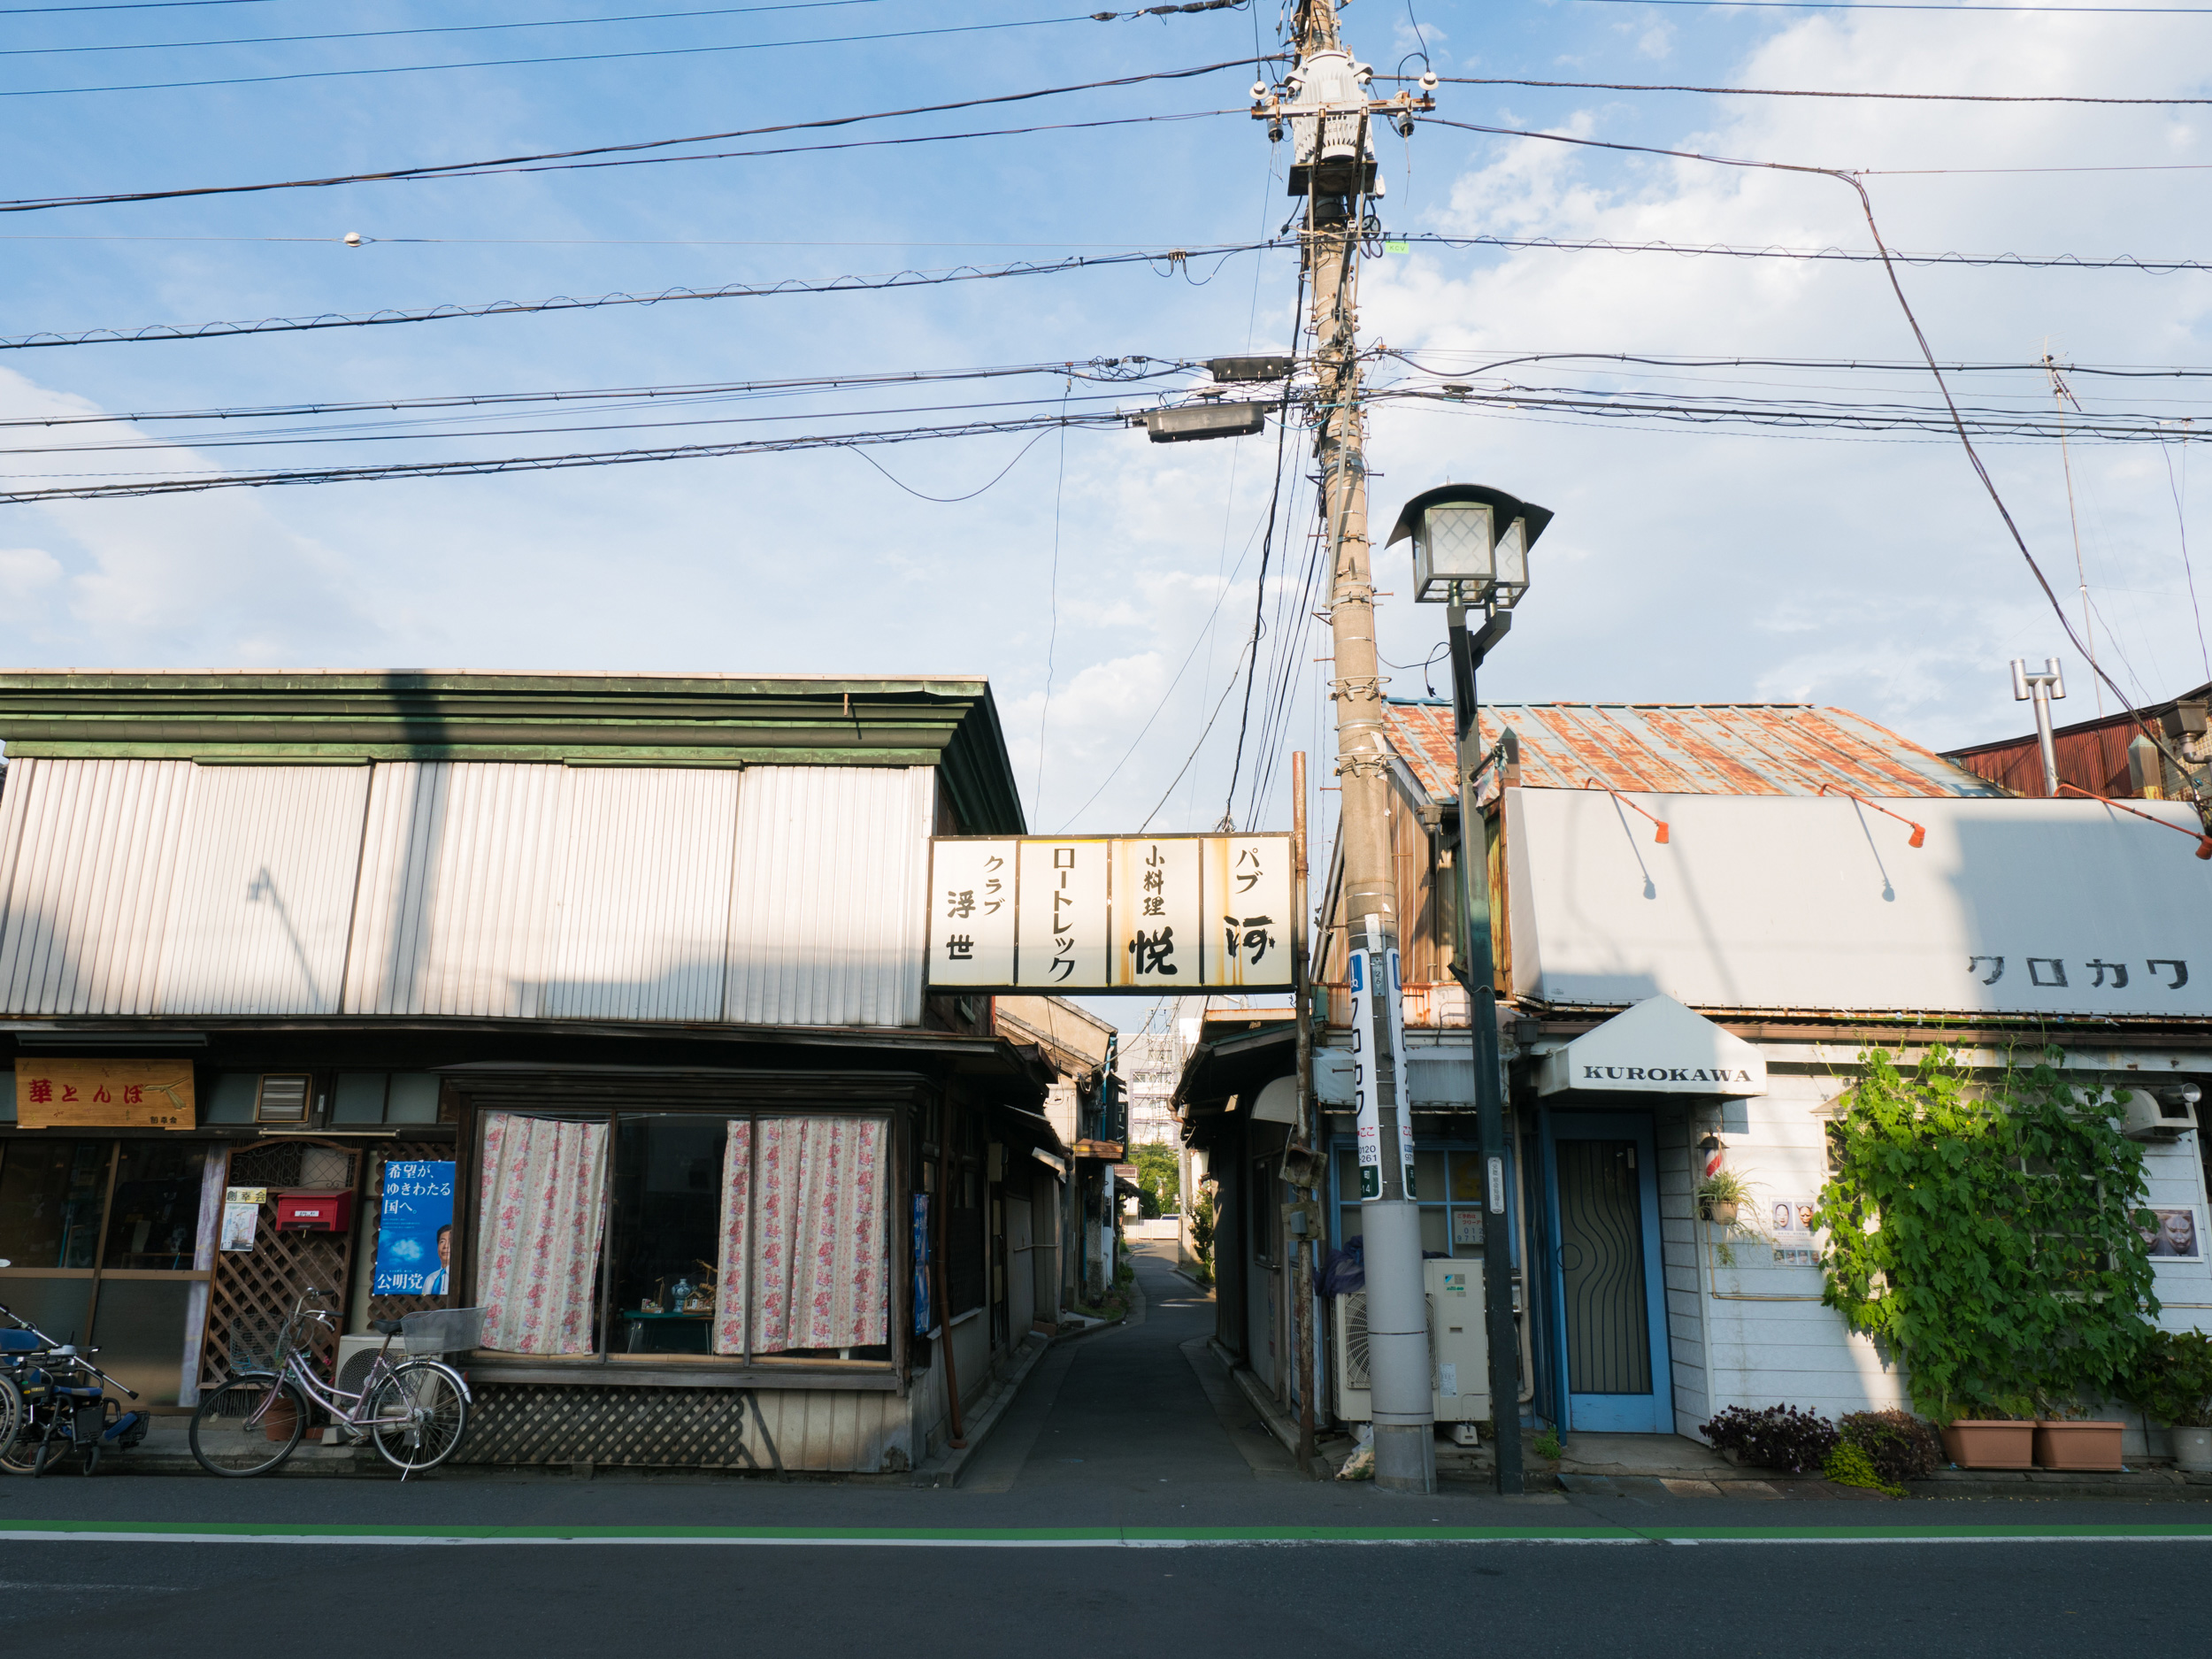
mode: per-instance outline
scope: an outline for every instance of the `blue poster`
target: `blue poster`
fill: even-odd
[[[372,1294],[441,1297],[449,1294],[456,1163],[395,1161],[385,1164]]]
[[[911,1255],[913,1265],[912,1296],[914,1333],[926,1336],[933,1329],[930,1293],[930,1254],[929,1196],[923,1194],[912,1194],[912,1227]]]

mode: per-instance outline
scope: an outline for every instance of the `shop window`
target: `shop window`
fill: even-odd
[[[124,1141],[120,1148],[101,1266],[118,1270],[176,1271],[193,1268],[207,1151],[203,1146],[156,1141]]]
[[[720,1233],[721,1187],[729,1125],[726,1119],[670,1116],[621,1119],[615,1140],[611,1257],[615,1286],[615,1344],[620,1353],[710,1353]]]
[[[1483,1161],[1475,1148],[1417,1148],[1415,1180],[1423,1254],[1465,1258],[1483,1256],[1486,1221]],[[1335,1154],[1337,1244],[1361,1236],[1363,1231],[1356,1150],[1341,1145]]]
[[[338,1073],[333,1097],[330,1120],[334,1126],[430,1124],[438,1122],[439,1079],[435,1073],[411,1072],[345,1071]]]
[[[15,1141],[7,1148],[4,1165],[0,1165],[0,1256],[19,1269],[91,1269],[96,1265],[114,1141]]]
[[[477,1247],[477,1298],[487,1309],[484,1347],[494,1351],[548,1356],[715,1356],[759,1361],[887,1360],[889,1293],[886,1199],[888,1124],[882,1118],[823,1115],[750,1118],[665,1113],[554,1118],[502,1113],[484,1118],[484,1182],[492,1194]]]

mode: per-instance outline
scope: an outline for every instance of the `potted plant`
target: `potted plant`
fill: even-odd
[[[2199,1332],[2173,1333],[2161,1331],[2147,1343],[2128,1381],[2127,1395],[2149,1416],[2170,1425],[2176,1465],[2184,1471],[2212,1471],[2212,1335]]]
[[[1705,1176],[1696,1187],[1695,1197],[1701,1212],[1706,1219],[1724,1226],[1732,1225],[1737,1222],[1741,1206],[1750,1201],[1750,1185],[1734,1171],[1723,1167]]]

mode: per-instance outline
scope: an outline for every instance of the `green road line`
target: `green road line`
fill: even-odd
[[[118,1541],[372,1546],[446,1545],[511,1546],[595,1544],[926,1548],[1201,1548],[1246,1545],[1355,1544],[1387,1545],[1517,1543],[1602,1545],[2001,1543],[2114,1540],[2212,1540],[2212,1524],[2154,1523],[2056,1525],[1651,1527],[1593,1526],[1263,1527],[868,1528],[620,1525],[579,1526],[273,1525],[265,1523],[0,1521],[0,1541]]]

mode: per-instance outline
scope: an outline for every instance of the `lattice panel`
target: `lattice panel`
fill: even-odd
[[[475,1388],[475,1409],[457,1462],[505,1464],[562,1464],[588,1458],[596,1464],[637,1467],[771,1468],[774,1463],[743,1390],[636,1386],[481,1384]]]
[[[341,1315],[350,1286],[351,1235],[278,1231],[275,1200],[280,1187],[302,1185],[303,1171],[319,1177],[317,1186],[352,1186],[359,1156],[350,1150],[280,1141],[239,1148],[230,1155],[226,1187],[268,1187],[271,1198],[260,1207],[255,1247],[251,1252],[219,1252],[210,1289],[209,1310],[200,1362],[201,1387],[217,1386],[233,1371],[234,1357],[251,1360],[272,1350],[280,1328],[301,1293],[312,1286],[335,1298]],[[336,1337],[328,1328],[311,1325],[307,1333],[311,1352],[326,1368],[334,1359]],[[342,1176],[332,1158],[344,1159]]]
[[[362,1207],[367,1219],[363,1228],[363,1238],[373,1248],[377,1216],[380,1213],[385,1169],[388,1162],[450,1161],[456,1155],[452,1141],[419,1143],[396,1143],[371,1152],[371,1166]],[[415,1295],[373,1295],[368,1298],[367,1320],[397,1319],[407,1314],[458,1305],[451,1297],[428,1297]],[[457,1248],[454,1253],[457,1262],[460,1253]]]

